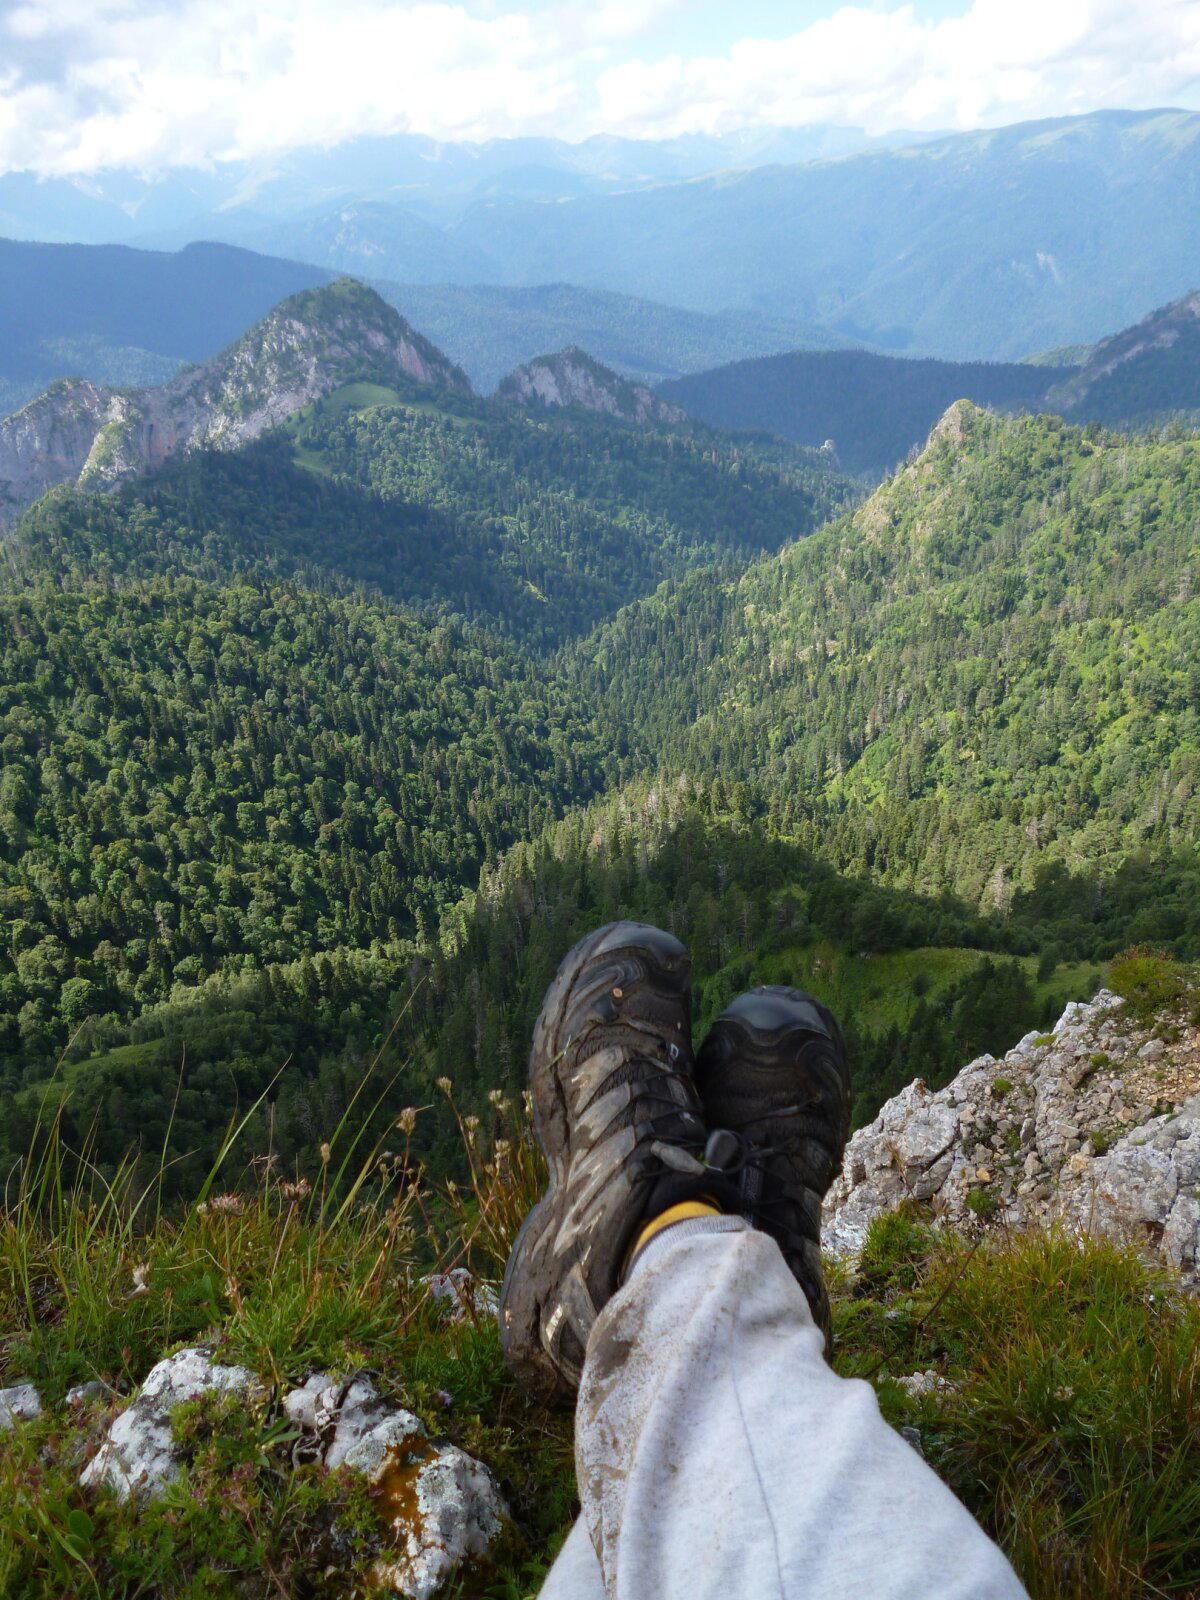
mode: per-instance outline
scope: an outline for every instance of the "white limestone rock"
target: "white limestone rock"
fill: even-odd
[[[499,1308],[498,1296],[494,1287],[477,1279],[467,1268],[459,1266],[447,1272],[430,1274],[421,1280],[431,1300],[444,1306],[443,1320],[452,1323],[497,1317]]]
[[[172,1410],[182,1403],[213,1392],[249,1395],[256,1386],[255,1376],[243,1367],[216,1364],[209,1350],[198,1347],[185,1349],[158,1363],[150,1372],[135,1399],[111,1424],[105,1442],[81,1475],[81,1485],[89,1488],[110,1487],[122,1499],[149,1499],[162,1492],[177,1475],[181,1464],[171,1425]]]
[[[405,1600],[429,1600],[462,1564],[486,1559],[508,1513],[495,1479],[486,1466],[453,1445],[432,1443],[422,1422],[409,1411],[396,1411],[362,1439],[346,1454],[343,1465],[366,1476],[376,1495],[377,1508],[389,1523],[392,1547],[373,1563],[371,1581]]]
[[[65,1399],[67,1407],[72,1410],[80,1411],[91,1405],[100,1403],[108,1393],[108,1386],[100,1380],[91,1380],[68,1389]]]
[[[33,1420],[41,1414],[42,1406],[39,1393],[32,1384],[23,1383],[0,1389],[0,1431],[10,1431],[18,1422]]]
[[[1090,1003],[1070,1003],[1050,1036],[1028,1033],[999,1063],[988,1056],[968,1064],[949,1086],[932,1094],[919,1079],[886,1104],[872,1123],[856,1132],[848,1144],[842,1172],[827,1196],[823,1218],[824,1247],[838,1258],[857,1257],[872,1221],[908,1198],[929,1201],[936,1220],[970,1231],[987,1225],[983,1217],[1012,1228],[1063,1222],[1080,1232],[1100,1233],[1151,1249],[1193,1285],[1200,1285],[1200,1093],[1183,1102],[1175,1116],[1152,1116],[1164,1072],[1195,1076],[1195,1046],[1181,1026],[1179,1044],[1164,1041],[1127,1015],[1116,996],[1102,989]],[[971,1197],[983,1190],[988,1202],[981,1208]]]

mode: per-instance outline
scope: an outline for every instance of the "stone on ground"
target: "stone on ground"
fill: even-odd
[[[246,1368],[215,1364],[211,1352],[201,1348],[187,1348],[158,1363],[150,1372],[137,1396],[111,1424],[105,1442],[81,1475],[81,1484],[92,1489],[107,1485],[121,1498],[150,1498],[160,1493],[174,1480],[180,1468],[179,1451],[172,1432],[171,1416],[175,1406],[207,1394],[229,1393],[247,1395],[257,1386],[254,1376]]]
[[[39,1416],[42,1409],[40,1397],[35,1387],[27,1382],[0,1389],[0,1432],[12,1429],[17,1422],[31,1420]]]

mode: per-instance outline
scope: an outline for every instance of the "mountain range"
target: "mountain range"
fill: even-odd
[[[955,403],[916,458],[866,500],[824,454],[764,434],[731,435],[659,409],[576,351],[535,364],[503,394],[484,400],[368,288],[343,282],[292,297],[211,364],[168,385],[171,404],[126,396],[113,472],[62,483],[14,522],[1,600],[4,739],[0,1094],[15,1152],[33,1124],[64,1045],[78,1131],[97,1117],[100,1158],[118,1160],[130,1103],[179,1150],[181,1184],[204,1157],[228,1103],[208,1090],[236,1059],[245,1093],[266,1088],[282,1054],[294,1062],[273,1123],[276,1147],[307,1160],[304,1130],[343,1110],[395,1004],[411,1004],[406,1100],[448,1067],[479,1097],[515,1064],[534,907],[539,971],[572,929],[625,908],[692,928],[706,1007],[747,979],[753,950],[787,950],[788,972],[820,984],[831,939],[849,960],[907,950],[933,1004],[875,1013],[864,978],[851,1018],[865,1116],[915,1060],[948,1066],[965,1041],[1006,1048],[1006,1020],[1086,986],[1098,958],[1137,938],[1198,951],[1199,611],[1191,549],[1200,457],[1193,437],[1128,436]],[[153,416],[170,420],[178,450],[144,449]],[[181,1048],[191,1087],[170,1109]],[[1011,963],[976,979],[981,950]]]
[[[1097,421],[1133,430],[1174,420],[1187,423],[1200,411],[1200,294],[1193,292],[1081,352],[1078,365],[1055,367],[1050,356],[1035,363],[953,363],[895,358],[868,351],[801,351],[737,363],[660,384],[660,393],[697,417],[726,428],[762,429],[815,448],[829,441],[845,469],[875,481],[896,467],[925,437],[939,416],[955,399],[964,398],[1004,411],[1041,410],[1082,422]]]
[[[1200,256],[1190,224],[1200,189],[1200,114],[1164,110],[1103,112],[915,142],[845,140],[824,130],[760,139],[478,147],[378,141],[296,156],[253,172],[168,175],[159,182],[116,176],[37,182],[17,173],[0,180],[0,224],[11,232],[88,241],[105,227],[130,242],[177,245],[205,236],[383,282],[518,288],[556,283],[644,299],[711,316],[750,315],[899,353],[963,360],[1018,360],[1038,350],[1093,342],[1187,292],[1200,280]],[[548,347],[541,337],[522,356]]]
[[[437,385],[469,392],[469,380],[371,291],[346,279],[324,291],[305,291],[286,300],[221,355],[200,366],[188,368],[162,386],[118,391],[100,388],[86,380],[63,381],[0,424],[0,530],[12,523],[29,503],[60,482],[104,489],[158,466],[176,454],[203,448],[235,450],[351,380],[387,385]]]

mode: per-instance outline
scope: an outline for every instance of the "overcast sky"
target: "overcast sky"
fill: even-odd
[[[141,169],[248,156],[370,133],[411,130],[449,139],[547,133],[576,140],[596,132],[655,137],[753,126],[836,122],[882,132],[897,128],[968,128],[1107,107],[1200,106],[1200,0],[885,0],[842,6],[807,0],[477,0],[414,4],[356,0],[0,0],[0,168],[65,173],[122,165]]]

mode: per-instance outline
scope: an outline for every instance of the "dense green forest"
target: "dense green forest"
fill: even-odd
[[[360,589],[484,623],[527,648],[551,647],[696,565],[760,554],[812,530],[856,496],[855,487],[819,455],[764,438],[736,440],[701,427],[666,434],[582,414],[533,417],[513,406],[413,386],[403,394],[371,384],[352,384],[298,415],[287,428],[235,453],[201,452],[185,456],[112,496],[58,489],[29,511],[18,531],[11,559],[24,573],[72,586],[92,578],[187,574],[216,583],[232,574],[291,579],[332,590]]]
[[[391,943],[434,925],[438,911],[496,852],[597,786],[604,768],[589,722],[521,657],[469,629],[292,587],[156,578],[130,587],[28,592],[3,597],[0,662],[4,765],[0,809],[5,858],[0,900],[11,968],[2,980],[4,1045],[35,1058],[58,1051],[72,1027],[96,1014],[120,1018],[221,966],[280,962],[334,947]]]
[[[922,446],[935,422],[952,403],[962,398],[1012,411],[1041,409],[1049,386],[1069,375],[1066,369],[1019,363],[958,362],[894,357],[862,350],[803,350],[737,362],[714,370],[688,375],[660,386],[664,396],[717,427],[764,429],[803,445],[818,447],[831,438],[844,469],[877,481],[904,461],[911,451]]]
[[[1200,444],[954,408],[917,461],[851,511],[845,481],[791,447],[698,431],[644,432],[576,415],[537,417],[465,396],[435,403],[354,386],[243,453],[195,456],[108,498],[59,490],[26,515],[0,610],[0,1159],[13,1161],[60,1103],[69,1137],[111,1167],[136,1137],[148,1161],[167,1153],[174,1190],[195,1188],[230,1117],[250,1111],[235,1154],[273,1153],[311,1167],[322,1139],[349,1113],[373,1139],[405,1105],[445,1105],[436,1083],[449,1077],[464,1108],[486,1110],[488,1091],[521,1082],[530,1022],[560,954],[589,924],[623,913],[664,923],[690,942],[699,1026],[750,982],[797,981],[821,993],[847,1020],[860,1118],[916,1073],[938,1081],[979,1050],[1000,1050],[1099,981],[1105,959],[1136,940],[1200,956],[1200,728],[1195,536]],[[444,1163],[454,1145],[445,1109],[424,1118],[424,1154]],[[833,512],[823,531],[785,542]]]
[[[953,889],[975,903],[1004,907],[1044,860],[1114,866],[1128,850],[1163,852],[1194,845],[1200,828],[1200,606],[1195,509],[1200,491],[1200,443],[1082,431],[1053,418],[1001,419],[964,404],[947,413],[924,454],[851,515],[732,580],[701,573],[624,612],[572,659],[582,693],[684,770],[763,783],[836,864],[925,890]]]

